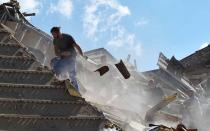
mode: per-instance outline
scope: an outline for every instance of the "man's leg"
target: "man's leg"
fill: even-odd
[[[69,77],[72,84],[78,92],[79,90],[79,88],[76,77],[76,58],[74,57],[62,58],[62,59],[57,57],[51,60],[51,66],[53,69],[53,71],[57,74],[55,75],[61,78],[65,78],[66,76],[66,74],[68,74],[68,78]]]
[[[51,62],[51,67],[53,71],[54,71],[57,76],[60,74],[61,74],[61,69],[60,60],[62,60],[58,57],[56,57],[52,59]]]
[[[79,88],[76,76],[76,58],[72,57],[69,57],[67,60],[67,64],[66,68],[68,69],[66,69],[70,78],[70,80],[72,84],[78,92],[79,90]]]
[[[72,69],[71,68],[70,75],[71,82],[78,92],[79,90],[79,88],[78,83],[76,77],[76,68]]]

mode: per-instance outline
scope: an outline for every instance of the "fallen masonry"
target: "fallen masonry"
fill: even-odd
[[[0,130],[31,131],[44,130],[61,131],[97,131],[110,128],[120,130],[137,131],[146,130],[157,131],[155,130],[188,131],[208,131],[210,127],[210,110],[209,105],[210,87],[210,82],[209,78],[210,72],[210,45],[204,48],[183,59],[178,60],[173,56],[170,60],[160,52],[158,63],[159,69],[145,72],[138,72],[134,61],[134,65],[129,62],[130,56],[124,62],[129,71],[123,69],[124,74],[119,74],[114,65],[119,62],[105,49],[101,48],[86,52],[85,55],[89,58],[86,63],[82,63],[86,68],[84,69],[80,63],[78,66],[80,79],[83,80],[81,84],[81,94],[89,93],[85,86],[89,84],[89,86],[98,86],[103,89],[103,102],[99,101],[91,101],[87,102],[67,81],[59,81],[50,69],[50,61],[54,56],[52,39],[49,35],[35,27],[24,18],[33,14],[20,13],[17,0],[11,0],[11,2],[0,5],[0,97]],[[105,81],[97,85],[98,77],[90,76],[95,71],[101,73],[100,75],[112,81],[108,83]],[[129,96],[129,92],[133,96],[128,98],[127,107],[124,107],[125,95]],[[102,92],[99,91],[92,95],[96,96]],[[104,67],[100,70],[94,70],[100,67]],[[90,83],[90,78],[96,83]],[[106,88],[108,88],[108,93],[104,93]],[[109,86],[115,87],[110,90]],[[138,98],[148,98],[143,100]],[[109,103],[114,103],[114,106]]]

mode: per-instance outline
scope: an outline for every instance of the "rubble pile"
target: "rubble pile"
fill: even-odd
[[[128,61],[124,60],[127,67],[131,74],[131,78],[129,80],[125,80],[116,70],[117,70],[114,66],[117,60],[106,50],[102,48],[87,52],[85,54],[100,65],[108,65],[112,71],[110,71],[102,77],[89,73],[87,78],[85,71],[81,71],[79,76],[80,80],[85,84],[86,91],[82,92],[84,96],[96,106],[104,112],[106,112],[108,117],[126,129],[133,130],[140,130],[147,129],[149,123],[158,124],[176,128],[179,123],[183,123],[187,128],[192,128],[189,130],[209,131],[209,111],[210,111],[208,99],[209,99],[209,69],[210,45],[179,61],[174,56],[170,59],[166,58],[161,52],[157,63],[160,69],[144,72],[138,72],[134,66]]]
[[[43,122],[47,123],[53,130],[60,129],[67,130],[71,127],[75,131],[79,131],[84,129],[87,130],[108,130],[103,127],[115,130],[138,131],[208,131],[210,127],[210,106],[209,108],[210,82],[209,78],[210,72],[210,46],[200,50],[182,60],[178,60],[174,57],[168,60],[161,52],[157,63],[160,69],[143,72],[138,72],[135,60],[133,65],[130,61],[130,56],[126,59],[120,61],[116,59],[104,48],[97,49],[85,52],[88,59],[77,57],[78,63],[78,79],[80,87],[80,93],[85,99],[67,94],[65,87],[50,71],[50,61],[55,55],[53,51],[52,39],[49,35],[35,27],[24,18],[33,14],[22,14],[19,10],[19,6],[15,0],[10,2],[0,5],[0,64],[0,87],[1,91],[0,96],[0,104],[7,105],[4,110],[0,108],[0,122],[1,120],[0,129],[6,129],[7,125],[12,130],[16,128],[19,130],[30,129],[34,128],[33,123],[38,127],[45,129],[41,124]],[[117,63],[121,63],[128,70],[120,70],[121,66]],[[81,108],[81,112],[70,112]],[[15,126],[9,126],[7,122],[12,122]],[[102,72],[97,68],[104,67]],[[53,125],[52,121],[59,124]],[[54,108],[60,111],[55,112]],[[70,99],[72,101],[65,101]],[[23,108],[27,106],[27,109]],[[72,109],[71,111],[66,109]]]

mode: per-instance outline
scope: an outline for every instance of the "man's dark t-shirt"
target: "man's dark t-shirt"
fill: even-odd
[[[71,55],[76,56],[76,52],[74,48],[73,44],[76,43],[72,36],[67,34],[61,34],[62,36],[62,38],[58,38],[53,40],[53,44],[58,47],[58,49],[62,52],[66,51],[70,51]]]

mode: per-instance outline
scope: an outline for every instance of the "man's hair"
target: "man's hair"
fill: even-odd
[[[60,27],[52,27],[50,31],[51,33],[54,32],[60,32]]]

